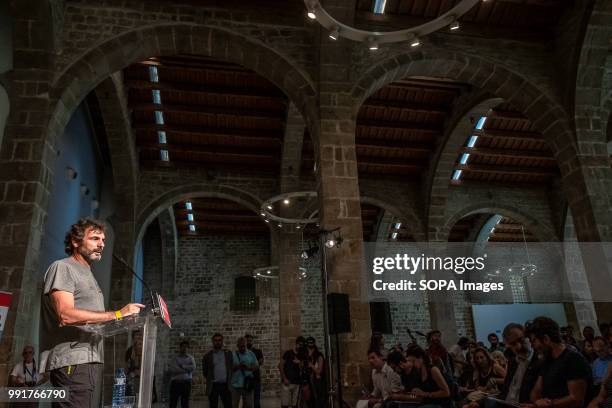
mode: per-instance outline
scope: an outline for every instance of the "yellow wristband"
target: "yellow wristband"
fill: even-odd
[[[118,320],[122,318],[122,315],[120,311],[119,310],[114,312],[115,314],[116,319]]]

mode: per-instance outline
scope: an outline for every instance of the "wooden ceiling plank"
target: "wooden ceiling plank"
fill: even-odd
[[[362,107],[377,108],[383,108],[398,109],[419,112],[444,115],[448,113],[448,110],[444,107],[434,104],[423,104],[408,102],[394,100],[374,99],[367,99],[362,105]]]
[[[134,110],[145,111],[159,111],[177,113],[188,113],[204,115],[218,115],[262,118],[284,122],[286,112],[277,110],[246,109],[238,107],[229,107],[197,105],[178,105],[146,103],[132,103],[128,106]]]
[[[158,150],[163,149],[167,150],[171,153],[185,153],[208,154],[214,154],[230,156],[239,156],[264,158],[274,160],[278,160],[279,154],[280,152],[268,149],[258,149],[250,148],[246,149],[242,147],[238,146],[198,145],[190,144],[181,144],[169,143],[165,144],[155,143],[144,143],[137,146],[138,149],[151,150]]]
[[[178,82],[162,81],[155,83],[149,81],[134,79],[128,79],[124,82],[128,88],[142,90],[151,90],[155,89],[162,90],[178,91],[191,94],[212,95],[217,95],[241,97],[251,97],[281,100],[287,101],[286,97],[282,92],[276,88],[259,88],[229,87],[210,84],[199,84],[191,82]]]
[[[464,153],[468,153],[471,155],[495,157],[505,158],[528,159],[541,160],[549,162],[556,162],[556,159],[550,154],[546,154],[547,152],[524,150],[517,150],[473,147],[475,148],[462,147],[461,152]]]
[[[438,126],[431,125],[427,125],[422,123],[414,122],[385,121],[363,120],[357,119],[357,127],[366,128],[398,129],[399,130],[418,132],[435,134],[440,136],[441,130]]]
[[[283,136],[283,132],[282,128],[268,129],[250,129],[228,128],[207,127],[203,126],[177,125],[158,125],[154,123],[144,122],[134,122],[133,127],[136,132],[145,131],[165,131],[169,135],[176,133],[192,135],[196,137],[202,135],[232,136],[233,137],[256,138],[282,140]]]
[[[537,168],[517,167],[482,165],[476,165],[472,164],[462,165],[455,165],[455,169],[469,172],[491,174],[521,175],[528,176],[534,176],[551,177],[559,174],[558,168]]]

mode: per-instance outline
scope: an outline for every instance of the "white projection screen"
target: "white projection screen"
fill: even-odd
[[[473,305],[472,310],[476,339],[477,341],[481,341],[489,348],[489,343],[486,336],[490,333],[496,333],[502,342],[502,335],[503,328],[510,323],[517,323],[522,324],[539,316],[545,316],[553,319],[562,327],[567,325],[567,320],[563,304],[554,303],[552,304],[507,304],[485,305]]]

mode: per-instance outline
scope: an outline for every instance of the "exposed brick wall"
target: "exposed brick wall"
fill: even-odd
[[[230,298],[234,291],[234,278],[251,272],[255,268],[270,265],[270,239],[258,237],[214,237],[179,237],[179,257],[175,288],[175,299],[169,302],[173,323],[173,330],[161,329],[157,358],[159,363],[158,370],[164,370],[160,367],[178,350],[178,344],[181,340],[181,332],[191,344],[191,352],[194,356],[198,367],[194,374],[194,398],[203,397],[204,393],[201,362],[204,354],[211,349],[211,335],[218,331],[225,336],[225,347],[235,351],[237,338],[248,332],[255,336],[256,345],[263,350],[265,361],[262,373],[264,391],[275,393],[278,387],[278,377],[277,363],[279,359],[278,294],[266,287],[270,285],[258,283],[258,296],[260,296],[260,310],[255,313],[230,311]],[[158,386],[163,388],[163,375],[158,371]],[[153,255],[154,260],[160,258]]]

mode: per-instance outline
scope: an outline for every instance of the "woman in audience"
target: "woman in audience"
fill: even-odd
[[[428,408],[436,407],[445,408],[450,408],[452,404],[450,396],[450,389],[438,367],[432,365],[428,355],[421,347],[415,345],[407,348],[405,360],[399,364],[405,374],[402,379],[405,389],[405,393],[396,393],[392,394],[391,399],[398,401],[414,401],[415,397],[422,399],[422,405],[427,405]]]
[[[592,400],[588,406],[588,408],[612,408],[612,364],[609,364],[608,369],[608,375],[606,380],[602,383],[599,394]]]
[[[483,348],[478,348],[474,353],[474,372],[471,383],[471,389],[488,393],[492,393],[496,391],[498,386],[503,385],[506,373],[505,369],[503,368],[493,360],[487,350]]]
[[[500,366],[505,370],[507,370],[508,361],[506,357],[502,351],[497,350],[491,353],[491,355],[492,359]]]

